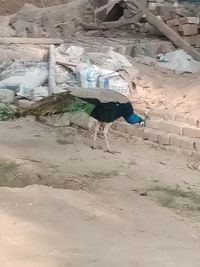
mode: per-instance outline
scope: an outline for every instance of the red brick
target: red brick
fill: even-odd
[[[132,125],[127,125],[127,131],[128,135],[132,136],[141,137],[139,138],[144,138],[144,128],[137,127]]]
[[[192,152],[192,157],[196,160],[200,161],[200,152]]]
[[[183,127],[183,135],[188,137],[195,138],[200,138],[200,129],[192,127]]]
[[[154,142],[158,142],[158,139],[160,132],[157,131],[157,130],[145,128],[144,131],[144,139],[146,139]]]
[[[194,150],[194,146],[195,142],[194,139],[189,138],[185,137],[182,137],[181,140],[180,145],[181,143],[181,148],[183,149],[190,150]]]
[[[158,120],[154,119],[156,120],[152,119],[151,119],[147,121],[147,126],[148,128],[159,129],[159,124],[161,120],[156,119]]]
[[[186,23],[193,24],[199,24],[199,18],[197,17],[182,17],[184,18],[179,18],[179,24],[188,24]]]
[[[171,122],[169,121],[161,121],[159,124],[159,129],[168,133],[180,134],[181,136],[182,132],[182,126],[177,123],[176,123],[172,121]]]
[[[177,26],[181,23],[179,23],[179,19],[172,19],[174,20],[170,20],[166,22],[167,25],[171,27],[176,26]]]
[[[198,35],[200,34],[196,35],[196,38],[195,47],[198,47],[199,49],[200,45],[200,35]]]
[[[188,157],[191,157],[193,152],[189,150],[184,150],[183,148],[181,151],[182,154]]]
[[[174,26],[170,27],[170,28],[176,32],[179,32],[179,26]]]
[[[170,145],[177,147],[180,147],[181,145],[181,136],[177,135],[173,135],[172,133],[170,140]]]
[[[158,141],[160,145],[169,145],[170,143],[170,136],[171,138],[170,134],[159,134],[158,137]]]
[[[195,45],[196,46],[197,42],[196,38],[197,40],[197,35],[192,35],[190,36],[184,36],[183,38],[187,43],[191,45]]]
[[[200,141],[196,141],[198,142],[195,142],[195,149],[198,151],[200,151]]]
[[[183,33],[183,35],[187,36],[191,35],[198,34],[198,26],[195,24],[183,24],[185,25],[180,25],[179,27],[179,31]]]

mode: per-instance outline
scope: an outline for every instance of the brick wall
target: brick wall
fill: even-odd
[[[118,121],[113,125],[113,129],[133,137],[138,137],[144,140],[148,140],[156,143],[162,147],[168,150],[172,150],[181,153],[185,154],[197,160],[200,160],[200,129],[199,120],[191,120],[183,115],[171,113],[164,110],[152,110],[150,114],[151,120],[147,122],[147,127],[144,129],[137,126],[130,125],[123,121]],[[135,106],[135,112],[138,114],[144,114],[144,110],[138,109]]]

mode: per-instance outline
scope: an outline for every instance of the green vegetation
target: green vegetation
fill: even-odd
[[[0,105],[0,121],[6,121],[14,118],[15,111],[13,109],[9,104],[2,104],[4,105]]]
[[[152,192],[152,194],[162,206],[177,209],[184,211],[200,211],[200,195],[195,192],[191,191],[185,191],[176,186],[175,188],[160,186],[156,186],[156,187],[149,189],[148,192]]]

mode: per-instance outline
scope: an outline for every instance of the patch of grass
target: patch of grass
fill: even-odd
[[[0,161],[0,172],[4,172],[2,173],[9,172],[15,170],[16,170],[17,166],[15,162],[9,161]]]
[[[14,117],[15,112],[9,104],[3,104],[5,105],[1,105],[0,108],[0,121],[5,121],[13,119]]]
[[[154,197],[156,197],[157,201],[163,206],[167,207],[181,210],[194,211],[200,211],[200,195],[195,192],[189,191],[185,191],[179,188],[180,187],[171,188],[173,187],[156,186],[156,187],[149,189],[148,192],[152,192]]]
[[[59,138],[56,140],[58,144],[62,145],[73,144],[74,143],[72,139],[63,139],[65,138],[61,139],[63,138]]]
[[[101,171],[97,172],[91,172],[91,173],[90,177],[94,179],[101,179],[110,178],[114,176],[117,176],[118,174],[118,172],[116,171]]]

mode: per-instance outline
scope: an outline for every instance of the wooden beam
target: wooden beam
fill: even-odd
[[[49,87],[49,94],[52,95],[54,90],[56,87],[56,81],[55,77],[56,69],[55,50],[55,46],[54,45],[50,45],[49,50],[49,77],[48,81]]]
[[[196,49],[191,46],[184,40],[181,37],[178,33],[173,30],[166,24],[160,19],[156,16],[150,11],[140,2],[136,0],[125,0],[127,4],[131,11],[133,5],[139,8],[145,16],[147,21],[156,28],[164,35],[176,46],[179,48],[184,50],[185,51],[195,59],[195,60],[200,61],[200,54]]]
[[[62,44],[64,41],[62,39],[52,38],[30,38],[12,37],[0,37],[0,44],[53,44],[57,45],[58,44]]]

